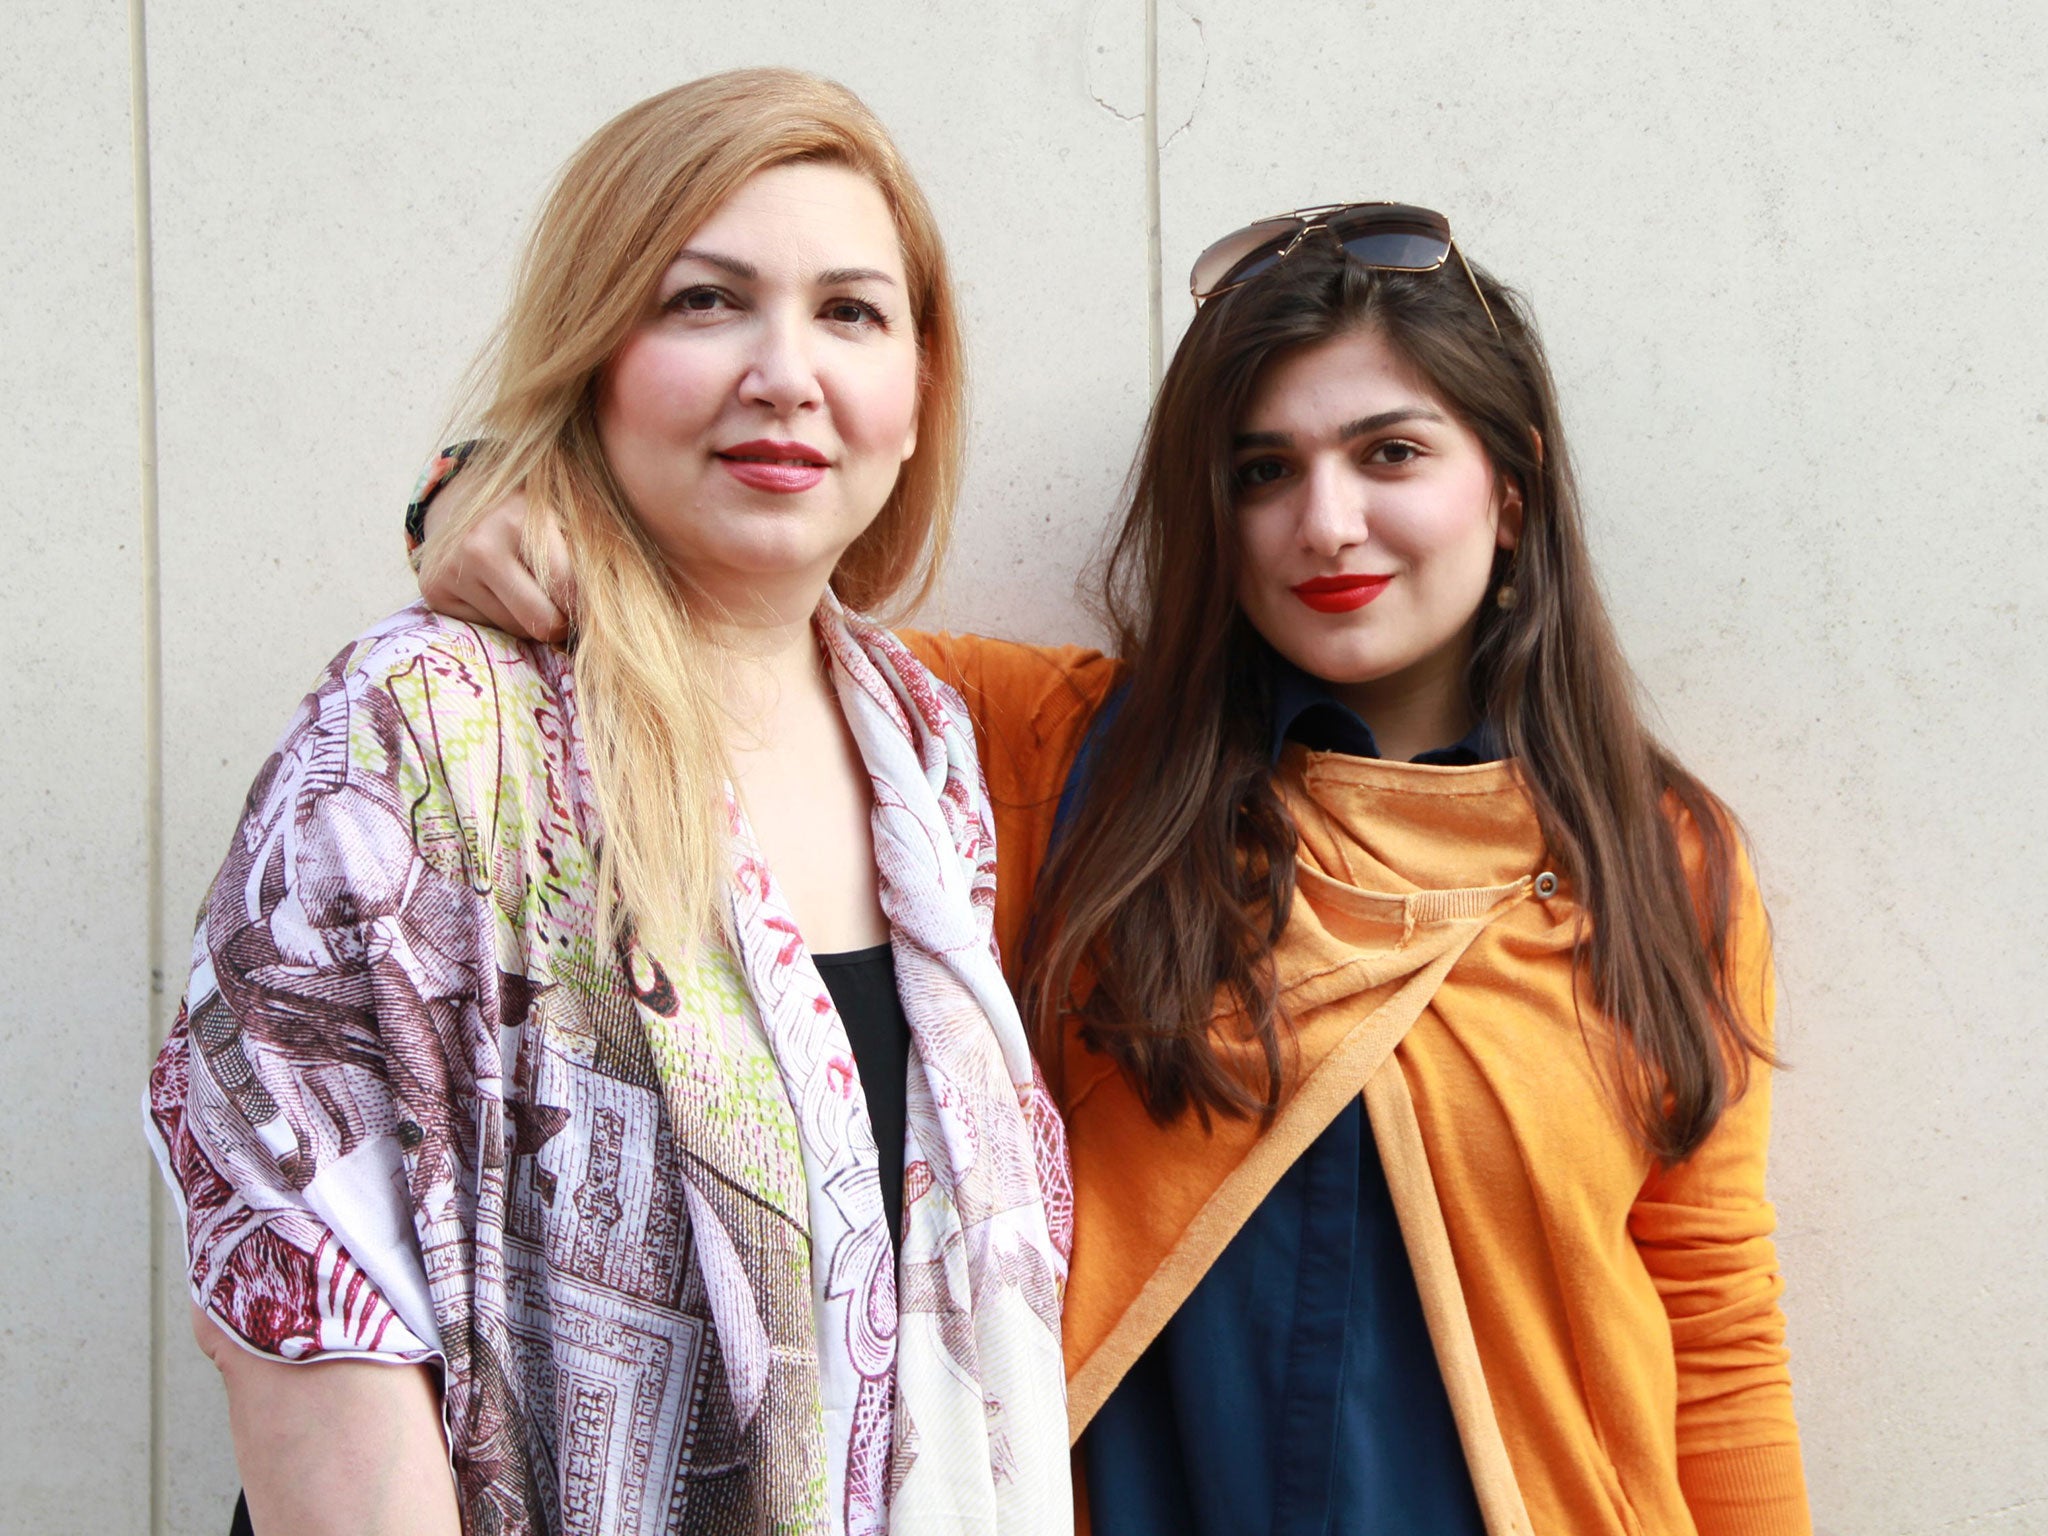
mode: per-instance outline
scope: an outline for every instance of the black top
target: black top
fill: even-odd
[[[1273,652],[1271,659],[1272,725],[1271,757],[1276,764],[1290,738],[1314,750],[1375,759],[1383,756],[1368,724],[1354,711],[1339,701],[1327,684]],[[1460,741],[1421,753],[1412,760],[1419,765],[1470,766],[1496,762],[1505,755],[1493,726],[1482,718]]]
[[[876,1140],[881,1191],[892,1239],[900,1243],[905,1167],[909,1025],[897,991],[892,945],[885,943],[865,949],[835,954],[812,955],[845,1026],[866,1100]]]

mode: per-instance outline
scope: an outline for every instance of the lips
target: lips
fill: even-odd
[[[754,489],[783,494],[791,494],[811,489],[822,481],[829,466],[825,456],[806,444],[771,440],[753,440],[716,451],[714,455],[735,479]]]
[[[1347,574],[1314,578],[1289,588],[1300,601],[1315,611],[1330,614],[1353,611],[1373,601],[1392,580],[1392,576],[1380,575]]]

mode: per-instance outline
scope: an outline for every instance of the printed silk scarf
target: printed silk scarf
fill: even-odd
[[[993,825],[965,715],[892,635],[848,618],[829,595],[819,619],[842,709],[874,784],[874,849],[901,1000],[912,1030],[900,1301],[869,1118],[844,1027],[736,804],[733,918],[742,965],[798,1124],[811,1236],[811,1279],[832,1505],[844,1509],[847,1532],[1044,1531],[1067,1517],[1065,1397],[1057,1328],[1072,1210],[1062,1123],[1039,1078],[992,940],[995,864]],[[665,1075],[672,1104],[687,1096]]]
[[[817,620],[843,710],[874,784],[874,852],[911,1042],[902,1252],[893,1269],[872,1132],[845,1030],[737,807],[732,950],[708,944],[689,959],[597,944],[593,898],[597,821],[566,657],[410,608],[371,630],[333,662],[258,778],[199,927],[186,1003],[153,1072],[145,1108],[152,1141],[184,1214],[193,1298],[249,1349],[278,1358],[440,1362],[445,1425],[466,1531],[708,1535],[1059,1532],[1072,1518],[1058,1311],[1071,1238],[1071,1196],[1061,1122],[1035,1071],[992,945],[993,828],[964,710],[899,643],[827,601]]]

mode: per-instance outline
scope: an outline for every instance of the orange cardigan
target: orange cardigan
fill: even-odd
[[[1568,888],[1540,881],[1544,846],[1513,764],[1445,769],[1293,749],[1282,759],[1281,784],[1301,831],[1297,899],[1277,960],[1297,1050],[1289,1097],[1274,1122],[1153,1123],[1119,1071],[1073,1038],[1049,1072],[1068,1118],[1077,1192],[1076,1244],[1064,1315],[1072,1430],[1077,1435],[1282,1174],[1352,1096],[1363,1093],[1488,1531],[1564,1536],[1806,1536],[1810,1532],[1764,1182],[1770,1083],[1763,1067],[1699,1152],[1675,1169],[1658,1170],[1617,1114],[1607,1034],[1597,1018],[1577,1023],[1572,941],[1579,915]],[[999,820],[998,936],[1013,958],[1068,769],[1116,667],[1098,654],[947,636],[909,636],[923,660],[962,692],[973,714]],[[1768,1039],[1772,1000],[1767,924],[1746,866],[1733,946],[1748,1021]]]

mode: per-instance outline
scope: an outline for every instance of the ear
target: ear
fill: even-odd
[[[1517,548],[1523,528],[1524,497],[1520,481],[1504,476],[1501,501],[1496,520],[1496,544],[1498,548],[1511,551]]]
[[[1502,503],[1497,523],[1497,548],[1512,551],[1518,546],[1522,531],[1524,502],[1522,483],[1519,479],[1509,478],[1506,482]],[[1529,429],[1535,464],[1540,474],[1545,463],[1545,444],[1540,430],[1532,425]]]
[[[917,364],[916,391],[901,456],[901,462],[906,462],[914,456],[919,438],[919,427],[923,403],[930,385],[930,377],[921,345]]]

